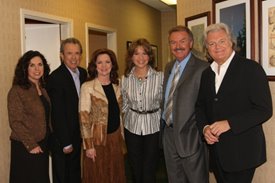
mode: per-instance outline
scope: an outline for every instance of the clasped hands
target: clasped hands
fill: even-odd
[[[229,130],[230,128],[230,126],[227,120],[223,120],[221,121],[217,121],[210,125],[205,126],[204,130],[203,131],[204,137],[207,143],[211,145],[212,144],[219,142],[219,136],[223,133]]]

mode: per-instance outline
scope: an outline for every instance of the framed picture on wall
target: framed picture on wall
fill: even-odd
[[[132,42],[133,41],[127,41],[126,44],[126,48],[127,50],[130,46]]]
[[[275,81],[275,2],[274,0],[270,0],[264,1],[260,0],[259,3],[259,11],[260,19],[259,17],[260,27],[260,34],[259,36],[261,41],[259,53],[260,53],[260,62],[265,71],[267,75],[269,80],[274,81]]]
[[[254,5],[253,0],[213,0],[213,22],[217,23],[222,22],[228,25],[232,31],[233,35],[236,39],[236,50],[241,56],[249,58],[255,59],[254,46],[255,45],[253,36],[254,34]]]
[[[205,51],[203,47],[203,43],[204,39],[203,34],[205,29],[210,23],[210,11],[206,12],[192,16],[185,18],[185,25],[192,31],[194,38],[193,48],[192,51],[194,55],[201,59],[206,60],[206,55]]]
[[[158,66],[158,47],[155,45],[151,44],[151,46],[155,56],[155,59],[154,68],[157,68]]]

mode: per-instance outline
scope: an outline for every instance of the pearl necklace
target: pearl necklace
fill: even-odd
[[[110,81],[100,81],[100,80],[98,81],[102,84],[100,85],[108,85],[112,82]]]

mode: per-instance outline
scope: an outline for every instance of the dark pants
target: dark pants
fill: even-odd
[[[152,134],[143,136],[134,134],[125,129],[125,138],[130,166],[132,167],[132,171],[134,180],[135,183],[155,183],[156,181],[156,170],[159,158],[159,132]]]
[[[77,143],[73,144],[73,151],[69,154],[65,154],[63,153],[63,149],[56,140],[53,140],[52,145],[52,165],[53,183],[81,183],[81,170],[80,166],[81,148],[81,144],[79,139],[79,143]]]
[[[227,172],[223,170],[217,156],[216,157],[215,152],[213,149],[210,154],[211,164],[211,168],[215,176],[217,183],[251,183],[255,172],[255,168],[253,168],[241,171],[233,172]]]
[[[184,157],[179,156],[174,136],[174,128],[170,127],[165,127],[163,134],[163,148],[164,152],[167,171],[169,183],[209,183],[208,159],[207,154],[207,149],[205,144],[200,144],[196,152],[190,156]],[[193,143],[199,143],[198,141]]]
[[[47,144],[46,140],[39,142],[39,144],[43,151],[43,153],[35,154],[33,154],[29,153],[25,147],[22,142],[11,140],[11,155],[10,176],[10,183],[50,183],[49,174],[49,156],[47,148]]]

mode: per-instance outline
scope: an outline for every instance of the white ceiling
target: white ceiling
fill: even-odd
[[[176,10],[176,6],[170,6],[164,3],[159,0],[138,0],[141,2],[148,5],[149,6],[150,6],[162,12],[169,11],[174,11]]]

